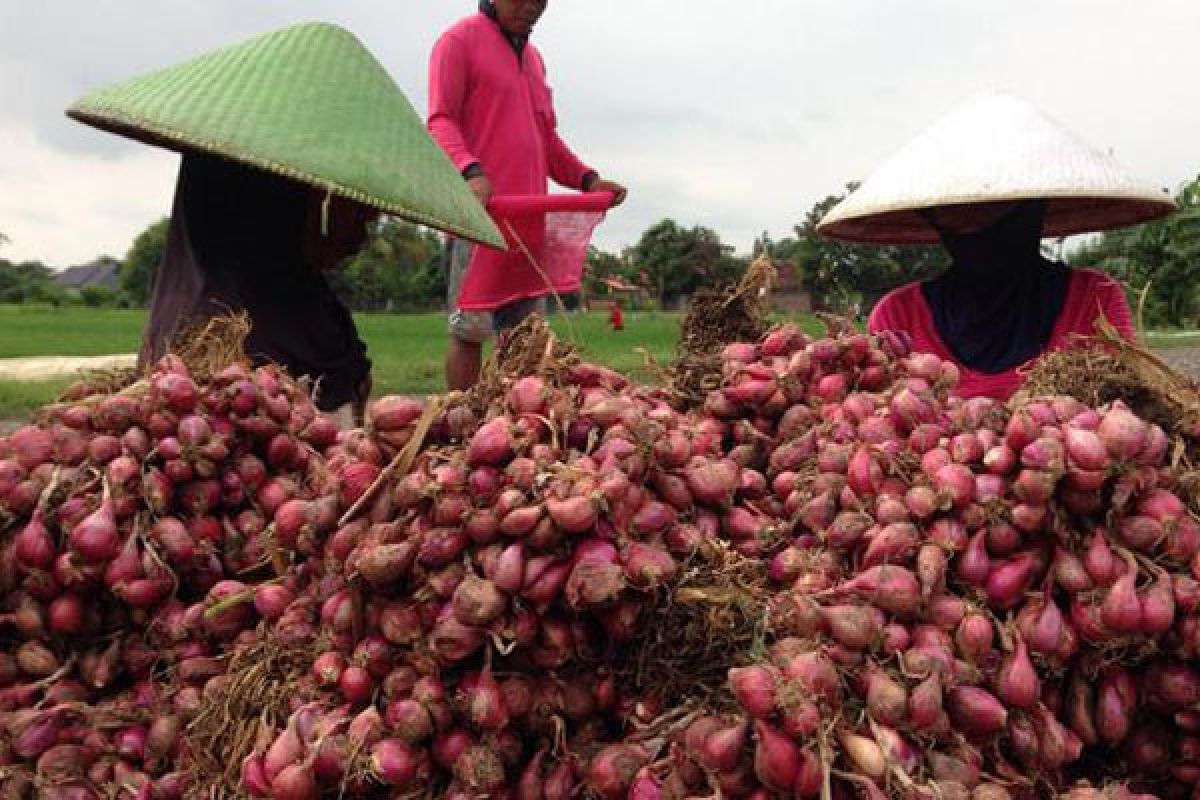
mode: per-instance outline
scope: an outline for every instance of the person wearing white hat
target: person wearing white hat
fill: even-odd
[[[961,374],[957,394],[1005,399],[1022,385],[1022,368],[1046,352],[1070,346],[1079,337],[1094,334],[1101,317],[1130,339],[1135,335],[1124,288],[1111,277],[1092,270],[1068,268],[1041,255],[1041,238],[1109,229],[1134,224],[1169,214],[1175,206],[1168,194],[1137,182],[1110,156],[1090,146],[1024,102],[1005,95],[984,95],[949,115],[897,153],[819,223],[818,232],[847,241],[883,244],[941,244],[951,256],[951,267],[933,280],[901,287],[883,298],[869,316],[868,330],[907,333],[914,348],[957,363]]]

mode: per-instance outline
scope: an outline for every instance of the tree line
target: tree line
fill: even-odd
[[[618,297],[626,307],[677,309],[699,287],[735,282],[751,258],[766,254],[791,275],[789,290],[805,292],[814,309],[845,312],[853,308],[867,310],[891,288],[934,276],[949,264],[942,248],[857,245],[830,240],[815,233],[819,220],[857,186],[849,183],[845,192],[819,200],[784,238],[759,237],[749,255],[740,256],[712,229],[663,219],[646,230],[635,243],[616,253],[590,247],[581,297],[567,299],[571,307]],[[1197,327],[1200,319],[1200,185],[1200,178],[1179,191],[1180,212],[1163,220],[1091,237],[1069,255],[1069,263],[1103,269],[1124,282],[1148,326]],[[383,218],[373,226],[364,248],[328,275],[333,288],[356,311],[398,312],[442,309],[446,301],[443,236],[398,219]],[[0,257],[0,303],[79,301],[91,305],[145,306],[165,247],[168,221],[162,218],[138,235],[121,261],[119,292],[87,290],[72,298],[52,280],[52,270],[37,262],[12,263]]]
[[[1122,281],[1131,294],[1131,304],[1146,327],[1196,328],[1200,323],[1200,177],[1182,189],[1175,198],[1180,209],[1172,216],[1134,227],[1108,232],[1091,240],[1071,255],[1071,263],[1103,270]]]

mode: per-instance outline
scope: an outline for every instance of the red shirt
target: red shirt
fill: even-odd
[[[590,171],[559,137],[551,90],[546,83],[544,62],[536,48],[527,42],[519,55],[496,22],[479,12],[456,23],[436,43],[431,57],[428,126],[432,135],[460,171],[479,162],[496,195],[547,194],[549,177],[566,188],[580,190],[584,176]]]
[[[1073,269],[1070,274],[1067,295],[1047,347],[1047,352],[1071,347],[1073,335],[1092,335],[1096,333],[1095,322],[1102,315],[1126,338],[1133,340],[1135,336],[1130,310],[1123,287],[1111,277],[1093,270]],[[945,360],[957,362],[940,337],[919,283],[913,283],[897,289],[885,296],[873,310],[868,321],[868,330],[872,332],[887,330],[907,332],[912,338],[915,351],[935,354]],[[1021,386],[1023,379],[1019,373],[1026,365],[995,374],[980,373],[958,363],[961,375],[957,391],[963,397],[984,396],[1005,400]]]

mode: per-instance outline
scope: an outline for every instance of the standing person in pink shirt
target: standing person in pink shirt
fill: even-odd
[[[619,204],[627,190],[584,164],[559,136],[553,101],[541,55],[528,39],[547,6],[547,0],[481,0],[479,12],[459,21],[440,37],[431,56],[428,126],[431,133],[468,182],[475,195],[485,206],[493,195],[547,194],[549,179],[570,190],[614,192]],[[458,292],[475,249],[468,242],[452,238],[448,244],[448,298],[450,343],[446,359],[446,375],[449,389],[467,389],[478,380],[483,343],[494,333],[512,328],[541,307],[541,298],[521,300],[490,312],[464,311],[457,308]]]

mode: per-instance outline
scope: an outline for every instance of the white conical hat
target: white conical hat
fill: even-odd
[[[818,226],[819,233],[843,240],[882,244],[925,244],[938,242],[936,232],[916,211],[941,206],[1030,199],[1048,199],[1045,236],[1053,237],[1127,226],[1169,214],[1176,207],[1168,192],[1137,180],[1111,156],[1087,144],[1064,127],[1021,100],[1002,94],[989,94],[977,98],[952,112],[887,160],[867,181],[826,215]]]

